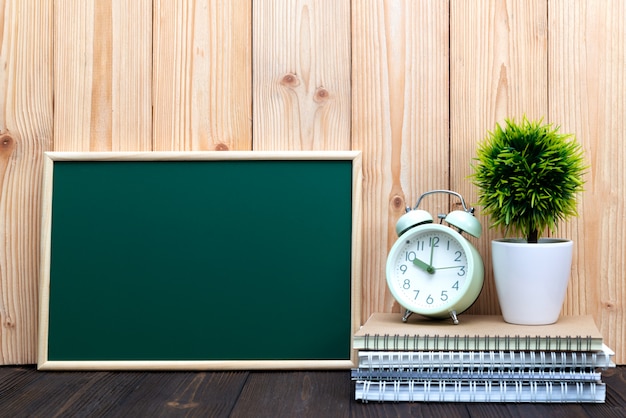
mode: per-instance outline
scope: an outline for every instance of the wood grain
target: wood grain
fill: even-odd
[[[625,261],[624,230],[626,87],[626,0],[606,0],[600,7],[593,0],[427,0],[421,1],[379,0],[195,0],[191,1],[47,0],[36,2],[0,0],[1,43],[0,90],[0,231],[6,244],[0,250],[0,364],[35,362],[42,152],[53,148],[58,151],[307,150],[363,150],[362,314],[400,309],[387,291],[384,270],[387,252],[395,239],[394,225],[407,204],[412,206],[422,192],[442,187],[458,191],[473,205],[477,194],[467,177],[477,141],[505,117],[543,117],[579,137],[591,164],[577,219],[563,225],[558,234],[575,239],[575,262],[563,314],[592,313],[620,364],[626,362],[626,287],[621,276]],[[500,311],[489,266],[484,292],[470,312],[490,314]],[[488,267],[491,263],[489,241],[501,233],[487,230],[489,222],[476,208],[485,232],[475,243]],[[456,201],[437,196],[424,202],[424,208],[435,214],[455,207]]]
[[[532,119],[547,117],[548,105],[547,65],[547,0],[525,0],[507,1],[496,0],[483,2],[461,1],[452,3],[450,27],[451,32],[450,53],[451,77],[450,81],[451,97],[450,105],[451,125],[451,187],[465,196],[472,206],[477,200],[477,192],[469,177],[477,143],[506,118],[519,119],[525,115]],[[481,207],[476,207],[476,215],[483,226],[483,236],[479,239],[471,239],[479,251],[485,264],[485,283],[481,295],[469,312],[485,314],[500,314],[500,309],[497,298],[491,265],[491,239],[503,237],[502,231],[490,229],[490,219],[480,213]]]
[[[30,367],[0,367],[0,399],[3,416],[12,417],[118,416],[123,417],[147,416],[154,417],[351,417],[408,417],[459,418],[472,416],[504,418],[542,416],[577,417],[622,417],[626,404],[626,367],[622,366],[603,372],[602,378],[606,383],[606,404],[477,403],[453,402],[375,402],[363,403],[354,400],[354,393],[349,371],[242,372],[67,372],[41,373]]]
[[[365,1],[352,3],[352,128],[353,148],[362,150],[364,158],[363,267],[363,319],[375,312],[401,310],[387,289],[385,278],[385,263],[388,250],[396,239],[395,224],[407,206],[413,207],[420,194],[433,189],[445,189],[449,188],[448,73],[448,2],[442,1],[416,2]],[[449,211],[446,195],[430,198],[422,208],[436,213]]]
[[[128,2],[120,0],[90,1],[76,0],[61,0],[54,3],[54,72],[55,104],[54,121],[55,151],[129,151],[148,150],[152,148],[151,122],[152,118],[151,96],[152,50],[152,2],[148,0]]]
[[[253,10],[253,112],[254,150],[346,150],[351,148],[350,127],[350,86],[350,0],[277,0],[255,2]]]
[[[244,0],[226,1],[213,0],[173,1],[157,1],[154,6],[154,150],[169,151],[250,150],[252,146],[251,115],[252,106],[251,95],[251,31],[252,3]]]
[[[617,362],[626,362],[625,328],[626,312],[626,288],[623,277],[626,248],[622,243],[626,234],[624,196],[626,185],[626,72],[626,31],[623,24],[626,20],[626,1],[613,0],[603,3],[603,7],[597,7],[589,2],[553,0],[549,2],[550,122],[561,125],[563,132],[572,132],[583,145],[590,168],[587,172],[585,190],[579,202],[579,217],[563,225],[561,231],[575,241],[574,266],[564,309],[565,314],[589,313],[593,315],[604,336],[615,350]]]
[[[53,92],[52,87],[52,43],[50,37],[52,29],[52,1],[28,2],[16,0],[0,2],[0,20],[2,27],[0,34],[0,123],[0,235],[2,242],[0,249],[0,364],[15,364],[30,363],[35,360],[37,341],[38,285],[40,218],[41,181],[43,166],[43,152],[52,147]]]
[[[272,374],[264,373],[252,373],[247,380],[236,405],[231,414],[232,417],[244,417],[253,416],[260,417],[299,416],[317,417],[330,416],[348,416],[350,406],[348,402],[336,403],[328,401],[332,399],[351,399],[351,382],[346,379],[337,379],[337,374],[322,372],[302,372],[291,373],[277,372]],[[282,390],[275,390],[278,386]]]

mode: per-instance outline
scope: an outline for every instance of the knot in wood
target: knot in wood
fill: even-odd
[[[216,145],[215,148],[216,151],[228,151],[229,149],[229,148],[226,144],[222,143],[220,143]]]
[[[292,88],[296,87],[300,84],[297,75],[296,75],[292,73],[287,73],[282,77],[281,82],[282,85]]]
[[[397,195],[393,197],[391,202],[394,209],[403,209],[404,207],[404,201],[403,197]]]
[[[0,136],[0,146],[4,148],[8,148],[12,146],[14,141],[12,137],[11,136],[7,134],[4,134]]]
[[[612,301],[605,301],[604,304],[605,309],[609,311],[612,311],[616,309],[616,304]]]
[[[15,151],[17,144],[16,140],[12,136],[8,134],[2,134],[0,137],[0,158],[5,161]]]
[[[314,101],[318,103],[324,102],[328,100],[330,98],[330,94],[328,90],[322,87],[321,87],[316,90],[314,97]]]
[[[4,327],[8,329],[10,329],[15,328],[15,324],[13,320],[9,317],[7,315],[7,317],[4,322]]]

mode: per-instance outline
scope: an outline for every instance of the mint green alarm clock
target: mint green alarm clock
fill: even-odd
[[[407,208],[405,214],[397,221],[396,230],[398,237],[387,256],[386,271],[387,285],[392,295],[405,310],[402,318],[405,322],[412,313],[434,318],[451,318],[458,325],[458,315],[470,307],[478,297],[483,287],[484,275],[484,266],[480,255],[473,245],[461,234],[465,233],[478,238],[481,234],[482,229],[478,220],[474,217],[472,208],[467,208],[461,194],[448,190],[435,190],[422,194],[413,209]],[[459,197],[464,210],[455,210],[446,215],[439,215],[440,223],[433,223],[433,217],[426,211],[417,209],[423,197],[435,193],[446,193]]]

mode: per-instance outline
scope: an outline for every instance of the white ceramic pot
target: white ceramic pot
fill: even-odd
[[[573,241],[557,239],[541,239],[535,244],[529,244],[522,240],[506,239],[492,240],[492,260],[496,289],[503,317],[506,322],[525,325],[544,325],[553,323],[557,321],[563,304],[571,272]]]

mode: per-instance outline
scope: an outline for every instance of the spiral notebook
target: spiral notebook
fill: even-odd
[[[353,380],[406,381],[496,381],[557,382],[601,382],[601,372],[591,368],[579,369],[565,369],[557,370],[549,368],[541,369],[534,368],[516,369],[518,368],[492,370],[488,369],[463,369],[440,367],[442,368],[420,368],[398,369],[353,369],[351,375]]]
[[[505,323],[501,316],[489,315],[464,315],[459,317],[460,323],[454,326],[451,321],[427,319],[415,316],[409,317],[408,322],[403,322],[399,313],[374,313],[355,334],[353,340],[353,348],[357,350],[398,350],[402,351],[433,350],[464,350],[468,351],[505,350],[541,350],[589,352],[602,350],[603,339],[591,315],[563,316],[554,324],[538,326],[527,326]]]
[[[513,382],[501,381],[497,382],[489,381],[412,381],[365,381],[356,381],[355,394],[355,399],[365,402],[371,401],[414,402],[518,402],[541,403],[603,403],[606,396],[606,387],[604,383],[590,382]]]
[[[548,368],[556,370],[570,368],[604,368],[615,367],[613,360],[615,352],[603,343],[602,349],[598,351],[512,351],[497,350],[483,351],[359,351],[358,356],[358,367],[364,369],[399,369],[432,368],[443,367],[465,369],[481,369],[496,370],[506,368]]]
[[[614,351],[604,344],[602,351],[594,352],[516,351],[421,351],[414,352],[400,351],[379,352],[375,351],[358,352],[358,368],[351,369],[352,380],[391,380],[406,381],[410,380],[517,381],[530,381],[601,382],[601,370],[616,366],[613,361]]]

